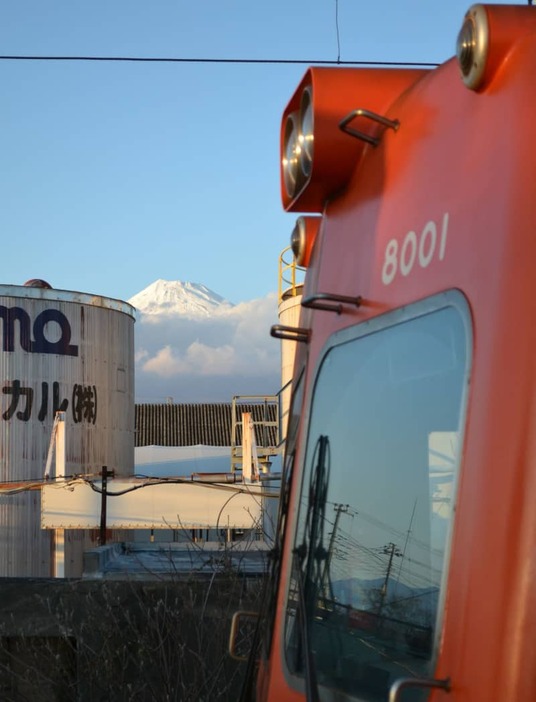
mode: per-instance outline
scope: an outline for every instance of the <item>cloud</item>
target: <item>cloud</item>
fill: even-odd
[[[217,348],[205,345],[197,341],[190,345],[182,356],[170,346],[166,345],[153,357],[143,363],[142,368],[145,372],[154,373],[159,376],[168,378],[191,373],[199,375],[227,375],[237,370],[234,348],[229,345]]]
[[[175,402],[230,401],[234,394],[275,394],[280,388],[280,342],[270,337],[269,330],[271,325],[277,322],[277,298],[273,294],[264,298],[242,303],[207,318],[190,319],[180,316],[143,315],[135,325],[136,343],[136,397],[138,402],[163,402],[171,396]]]

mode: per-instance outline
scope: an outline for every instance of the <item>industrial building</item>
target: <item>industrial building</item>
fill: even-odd
[[[243,523],[235,530],[229,521],[223,525],[192,521],[172,529],[135,528],[129,519],[117,524],[95,520],[93,515],[76,516],[72,509],[69,518],[50,526],[43,517],[43,482],[51,486],[60,476],[66,481],[62,499],[80,488],[75,482],[83,482],[102,494],[102,473],[109,470],[112,480],[135,481],[137,473],[156,481],[160,478],[188,478],[206,482],[217,482],[217,475],[241,473],[243,459],[243,416],[250,416],[256,455],[262,472],[279,471],[292,368],[294,341],[283,342],[282,392],[279,396],[258,398],[234,398],[231,403],[134,405],[134,334],[135,310],[128,303],[95,295],[54,289],[43,280],[31,280],[23,286],[0,285],[0,378],[3,386],[0,396],[0,577],[80,577],[84,570],[84,553],[115,542],[157,543],[182,541],[185,535],[195,541],[220,541],[219,528],[227,528],[226,540],[232,540],[243,531]],[[50,469],[57,421],[61,415],[64,427],[62,436],[63,476]],[[298,285],[280,291],[281,322],[299,307]],[[262,506],[273,526],[277,505],[269,510]]]

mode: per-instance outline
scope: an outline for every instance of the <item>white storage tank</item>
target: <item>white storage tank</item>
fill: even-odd
[[[287,434],[287,427],[289,415],[292,389],[291,381],[292,381],[297,342],[293,340],[288,339],[281,341],[281,385],[282,389],[281,398],[281,435],[284,440]],[[280,300],[278,313],[279,321],[283,326],[287,326],[295,328],[299,327],[303,286],[301,284],[293,287],[285,292]]]
[[[27,481],[42,480],[56,411],[65,411],[66,447],[66,473],[71,474],[99,473],[104,466],[120,475],[133,474],[134,459],[134,310],[128,303],[94,295],[53,289],[43,280],[31,280],[24,286],[0,286],[0,484],[0,577],[50,577],[53,573],[52,534],[41,530],[40,519],[41,490],[5,494],[9,485],[27,487]],[[84,542],[81,534],[66,534],[66,575],[77,575]]]

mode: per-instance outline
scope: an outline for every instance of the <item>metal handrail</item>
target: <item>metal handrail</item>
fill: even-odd
[[[297,265],[293,253],[291,262],[284,256],[293,251],[290,246],[282,251],[279,258],[279,273],[278,300],[280,304],[283,299],[301,294],[301,289],[303,285],[303,278],[305,274],[305,269]]]
[[[241,468],[242,458],[242,450],[241,433],[243,425],[242,413],[237,411],[240,405],[256,405],[261,407],[262,418],[258,419],[252,418],[253,424],[256,429],[256,433],[262,437],[257,446],[258,455],[261,460],[277,455],[280,451],[281,441],[281,418],[280,395],[238,395],[233,397],[232,406],[231,451],[231,471]],[[273,444],[269,439],[270,429],[275,430],[275,441]],[[274,420],[269,417],[269,406],[275,407]]]

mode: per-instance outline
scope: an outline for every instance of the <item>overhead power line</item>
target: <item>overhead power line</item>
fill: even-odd
[[[337,61],[340,62],[341,49],[340,44],[339,18],[338,16],[339,12],[338,0],[335,0],[335,25],[336,29],[337,49]]]
[[[209,64],[253,64],[276,65],[280,64],[307,65],[373,66],[380,67],[409,67],[432,68],[441,65],[433,62],[351,61],[327,60],[283,59],[224,58],[190,58],[168,57],[101,56],[50,56],[28,55],[0,55],[0,61],[35,61],[80,62],[123,62],[146,63],[186,63]]]

